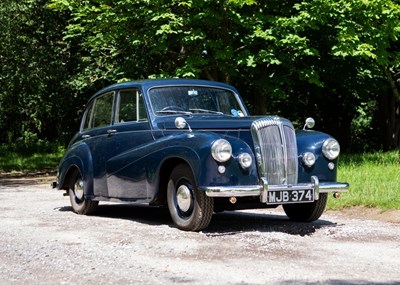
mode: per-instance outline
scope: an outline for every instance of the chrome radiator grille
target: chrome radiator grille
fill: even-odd
[[[298,170],[297,147],[296,138],[294,128],[290,121],[277,117],[267,117],[265,118],[254,121],[252,125],[252,134],[254,143],[256,159],[257,161],[260,173],[263,177],[267,178],[268,184],[273,185],[280,185],[297,184]]]

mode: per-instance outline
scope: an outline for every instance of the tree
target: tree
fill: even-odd
[[[100,81],[107,82],[136,78],[159,77],[199,77],[228,82],[235,82],[256,114],[264,114],[273,111],[297,121],[310,113],[320,121],[323,129],[331,131],[349,146],[354,121],[362,122],[366,116],[376,121],[377,106],[384,106],[382,98],[389,99],[386,130],[398,137],[399,129],[395,117],[397,90],[393,69],[398,66],[398,53],[394,48],[399,32],[399,5],[393,1],[381,0],[370,1],[348,0],[278,1],[233,0],[229,1],[173,1],[121,0],[117,1],[93,0],[83,2],[71,0],[52,0],[52,8],[71,12],[71,20],[67,30],[66,40],[80,41],[80,52],[84,55],[81,72],[74,78],[84,87]],[[382,97],[390,85],[394,91],[390,97]],[[395,147],[400,143],[396,140],[386,142],[387,147]],[[362,128],[373,121],[369,119],[363,123]],[[391,85],[382,83],[385,77]],[[294,110],[286,105],[297,106]]]
[[[400,134],[398,77],[399,56],[397,43],[400,30],[399,4],[393,0],[289,0],[285,1],[227,0],[187,1],[111,0],[5,0],[0,3],[0,24],[5,28],[0,31],[0,85],[0,130],[7,134],[0,142],[12,142],[19,138],[24,140],[35,139],[55,140],[69,126],[68,133],[75,131],[83,104],[95,90],[112,82],[153,77],[187,77],[204,78],[231,83],[238,87],[254,114],[276,113],[289,118],[300,127],[305,117],[312,115],[317,119],[318,128],[336,136],[344,147],[356,146],[357,141],[375,148],[382,147],[381,138],[371,141],[380,132],[385,139],[383,146],[387,148],[398,147]]]
[[[74,68],[74,61],[70,51],[62,41],[62,34],[65,29],[67,19],[65,14],[56,12],[46,7],[48,0],[26,0],[22,1],[9,0],[0,2],[0,23],[2,27],[0,34],[1,45],[0,50],[0,102],[1,110],[0,129],[3,134],[0,143],[8,143],[13,144],[17,142],[21,145],[35,144],[39,142],[55,141],[60,139],[61,131],[68,131],[67,125],[75,126],[75,116],[64,111],[71,106],[70,111],[76,110],[73,100],[77,100],[76,96],[68,86],[69,74]]]

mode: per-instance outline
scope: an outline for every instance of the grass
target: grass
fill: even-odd
[[[350,189],[348,193],[343,193],[340,199],[328,198],[328,208],[333,209],[337,209],[349,206],[354,206],[375,207],[383,210],[394,209],[400,209],[400,151],[394,151],[390,152],[381,152],[362,154],[342,155],[339,162],[338,177],[338,181],[350,183]]]
[[[14,151],[1,147],[0,164],[0,172],[20,172],[25,173],[42,171],[55,172],[62,156],[64,152],[64,148],[59,148],[55,150],[47,152],[33,152],[35,153]]]

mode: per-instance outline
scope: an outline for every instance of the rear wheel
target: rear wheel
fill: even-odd
[[[328,197],[326,193],[321,193],[318,200],[314,201],[313,203],[295,204],[287,204],[282,206],[287,216],[292,220],[298,222],[311,222],[316,220],[320,218],[325,209]]]
[[[200,231],[208,226],[211,220],[213,212],[213,199],[207,196],[204,192],[199,190],[195,186],[194,177],[190,168],[185,164],[180,164],[174,168],[172,172],[168,183],[167,194],[168,207],[174,224],[180,229],[190,231]]]
[[[72,182],[69,188],[69,193],[71,205],[74,212],[78,214],[82,214],[86,215],[91,214],[95,211],[98,205],[98,201],[92,201],[85,198],[85,193],[84,184],[81,176],[78,172],[76,173],[75,173],[73,177]]]

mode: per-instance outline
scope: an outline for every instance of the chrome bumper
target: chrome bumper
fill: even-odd
[[[266,203],[268,190],[278,191],[295,190],[303,190],[314,189],[314,199],[318,201],[320,193],[339,192],[347,192],[349,187],[349,183],[333,182],[324,182],[320,183],[317,176],[311,176],[311,183],[304,183],[289,185],[268,185],[267,179],[262,178],[262,185],[236,186],[228,186],[206,187],[199,187],[200,189],[205,191],[206,195],[210,197],[242,197],[259,196],[261,202]]]

